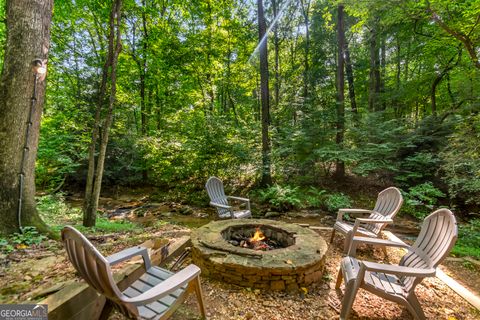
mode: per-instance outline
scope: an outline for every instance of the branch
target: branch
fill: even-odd
[[[467,50],[476,68],[480,69],[480,62],[477,56],[477,54],[473,43],[469,36],[454,30],[445,23],[442,19],[428,4],[426,11],[431,14],[433,21],[437,23],[442,29],[454,37],[458,40],[461,41]],[[475,25],[478,23],[478,19],[477,22]]]

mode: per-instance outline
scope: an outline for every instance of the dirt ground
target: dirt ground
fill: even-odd
[[[207,279],[202,279],[208,315],[210,319],[235,319],[282,320],[286,319],[297,320],[338,319],[344,289],[343,284],[340,291],[335,290],[335,283],[341,256],[342,237],[337,236],[327,255],[327,262],[323,282],[312,288],[309,288],[307,293],[302,292],[291,294],[280,292],[262,292],[229,285]],[[447,320],[462,319],[480,319],[480,312],[472,307],[437,278],[428,278],[416,287],[416,293],[426,315],[427,319],[443,319]],[[399,305],[380,298],[362,289],[358,292],[350,319],[413,319],[406,309]],[[198,313],[195,298],[190,298],[187,304],[176,312],[172,319],[179,320],[198,319]],[[358,251],[359,256],[363,259],[369,258],[375,261],[384,261],[385,257],[382,251],[365,247]],[[389,249],[389,262],[398,259],[399,252],[394,251]],[[322,235],[327,241],[329,233],[324,231]],[[476,273],[475,279],[479,279],[480,273]],[[112,319],[121,319],[113,316]]]
[[[343,236],[337,235],[327,254],[327,260],[323,281],[315,286],[294,293],[274,292],[265,292],[235,286],[204,278],[202,280],[208,317],[212,319],[304,320],[313,319],[338,319],[344,285],[338,292],[334,287],[340,261]],[[67,260],[65,253],[59,242],[49,240],[38,247],[22,250],[10,255],[0,257],[0,303],[38,301],[60,284],[75,280],[75,272]],[[416,287],[416,292],[424,311],[428,319],[480,319],[480,312],[472,307],[437,278],[428,278]],[[171,224],[166,224],[156,229],[146,228],[142,234],[131,235],[127,233],[92,237],[92,241],[103,254],[107,255],[132,245],[139,244],[152,237],[152,234],[172,239],[189,233],[189,228]],[[406,309],[394,303],[389,302],[365,291],[360,290],[355,301],[351,319],[413,319]],[[474,265],[457,260],[445,262],[444,271],[467,285],[478,295],[480,270]],[[359,258],[374,261],[394,262],[398,260],[399,252],[390,250],[387,259],[382,251],[365,246],[360,248],[358,252]],[[194,297],[190,298],[173,316],[173,320],[188,320],[199,319],[199,315]],[[326,231],[320,233],[328,243],[330,233]],[[109,319],[125,319],[119,314],[113,314]]]

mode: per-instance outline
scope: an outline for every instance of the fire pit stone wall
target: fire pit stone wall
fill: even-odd
[[[283,222],[263,219],[234,219],[212,222],[192,232],[192,252],[193,260],[202,270],[202,275],[241,286],[264,289],[293,291],[320,281],[322,277],[325,263],[325,254],[328,248],[326,242],[315,231],[292,224],[288,224]],[[292,238],[284,241],[290,244],[284,248],[266,251],[257,251],[232,245],[225,238],[225,234],[242,226],[246,228],[259,227],[266,230],[265,234],[271,234],[272,230],[278,230],[282,237],[288,235]]]

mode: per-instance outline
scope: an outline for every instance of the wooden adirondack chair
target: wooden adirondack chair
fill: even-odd
[[[219,178],[211,176],[208,180],[205,186],[211,201],[209,204],[217,208],[218,214],[220,218],[247,218],[251,217],[250,203],[249,199],[239,197],[229,196],[225,195],[224,189],[222,181]],[[246,206],[246,210],[234,211],[232,206],[229,203],[228,199],[236,200],[242,202],[242,205]]]
[[[107,298],[107,305],[100,317],[106,319],[111,310],[108,306],[113,306],[130,319],[166,319],[172,315],[175,310],[186,298],[188,293],[195,292],[197,297],[201,314],[205,319],[205,310],[199,276],[201,270],[193,263],[175,274],[167,270],[152,265],[146,248],[139,246],[129,248],[105,258],[81,233],[74,228],[67,226],[62,231],[62,239],[70,260],[83,279],[98,292]],[[117,263],[130,259],[135,256],[142,256],[146,272],[127,289],[121,292],[114,281],[111,266]]]
[[[343,298],[340,319],[347,319],[351,310],[358,289],[362,288],[381,297],[406,306],[415,319],[426,319],[414,290],[416,286],[426,277],[435,276],[436,268],[449,253],[457,238],[457,229],[456,220],[452,212],[447,209],[439,209],[428,216],[424,221],[419,235],[412,247],[402,243],[385,240],[360,237],[354,237],[348,256],[342,260],[336,284],[336,289],[340,287],[343,277],[345,281],[345,294]],[[390,265],[358,260],[354,258],[356,247],[361,243],[386,246],[403,247],[409,250],[400,261],[399,265]]]
[[[400,209],[403,203],[403,198],[399,190],[393,186],[382,191],[378,195],[374,210],[358,209],[339,209],[337,216],[337,219],[334,225],[330,241],[332,244],[336,230],[345,235],[344,249],[344,253],[347,253],[353,236],[358,235],[377,238],[381,236],[381,231],[385,228],[388,223],[392,223],[394,217]],[[343,216],[345,213],[352,214],[370,214],[368,218],[356,218],[354,225],[343,220]]]

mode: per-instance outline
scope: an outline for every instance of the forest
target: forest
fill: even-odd
[[[209,202],[204,183],[212,176],[221,178],[228,192],[249,197],[255,217],[282,216],[290,212],[321,211],[333,218],[339,208],[371,206],[379,191],[391,186],[399,188],[405,201],[399,215],[417,224],[437,208],[451,208],[459,223],[459,238],[453,254],[480,259],[480,4],[479,0],[343,0],[182,0],[76,0],[18,1],[1,0],[0,32],[2,75],[0,81],[0,224],[0,245],[3,253],[18,249],[19,238],[33,240],[59,237],[57,222],[69,210],[76,210],[76,223],[91,231],[108,223],[104,199],[148,199],[151,203],[168,202],[204,211]]]
[[[209,176],[215,175],[230,182],[238,189],[251,192],[262,202],[284,208],[325,207],[343,207],[358,196],[358,191],[385,185],[400,187],[407,199],[406,213],[421,219],[439,204],[452,208],[478,231],[478,210],[480,203],[479,112],[479,6],[477,1],[330,1],[292,0],[259,2],[225,1],[123,1],[118,22],[109,21],[114,4],[103,1],[56,1],[51,23],[51,34],[44,106],[41,118],[34,182],[37,190],[47,193],[82,192],[88,197],[98,198],[101,189],[118,190],[148,187],[159,196],[204,206],[207,199],[203,186]],[[85,199],[85,211],[95,212],[97,206]],[[2,24],[1,38],[5,45],[7,26]],[[16,146],[21,145],[24,132],[17,132]],[[8,114],[2,113],[3,121],[8,123]]]

